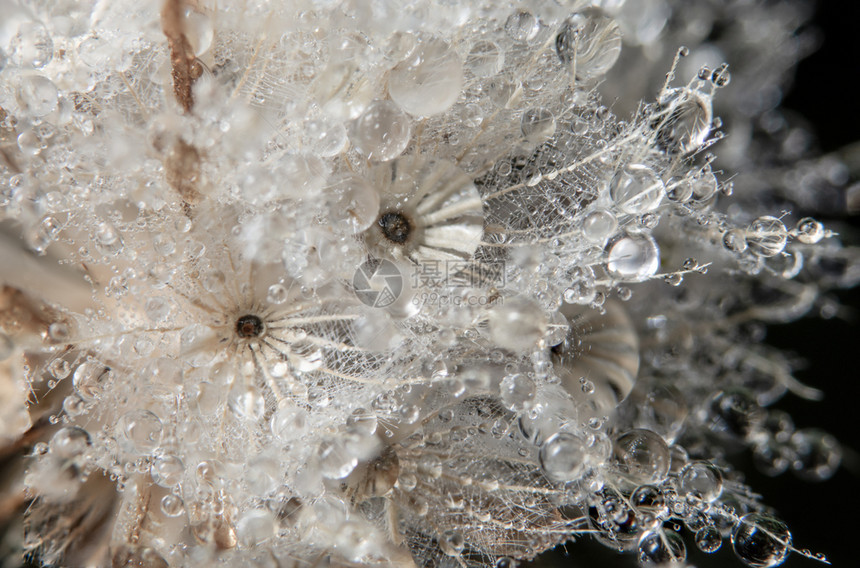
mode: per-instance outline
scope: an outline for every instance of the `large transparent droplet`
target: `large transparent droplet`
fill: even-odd
[[[85,401],[91,401],[97,398],[103,391],[112,378],[112,373],[110,368],[95,360],[88,360],[78,366],[73,376],[73,386],[78,395]]]
[[[117,441],[124,450],[133,454],[148,454],[157,448],[161,441],[163,425],[158,416],[148,410],[138,409],[122,415],[116,423]]]
[[[779,565],[786,559],[791,550],[792,536],[786,525],[781,521],[766,514],[754,512],[746,515],[737,522],[732,533],[731,539],[733,548],[737,556],[747,565],[757,568],[767,568]]]
[[[638,550],[638,561],[643,564],[664,566],[682,562],[686,559],[686,548],[682,538],[678,533],[668,530],[660,529],[644,533],[639,541]]]
[[[479,41],[471,49],[466,59],[466,67],[471,70],[474,75],[478,77],[490,77],[496,75],[501,71],[504,61],[504,52],[496,43],[489,41]]]
[[[21,77],[15,92],[16,101],[23,112],[33,118],[41,118],[56,110],[58,103],[58,89],[50,79],[41,75],[29,74]]]
[[[10,43],[12,61],[23,67],[42,68],[52,61],[54,45],[52,38],[46,27],[38,22],[28,22],[21,25]]]
[[[620,235],[609,242],[606,249],[608,256],[607,268],[612,276],[621,280],[634,282],[646,280],[655,274],[659,268],[660,256],[658,245],[649,234],[639,233],[629,233]]]
[[[634,164],[627,167],[617,172],[610,182],[610,196],[620,210],[625,213],[637,215],[655,210],[660,204],[665,193],[665,185],[656,172],[647,166]]]
[[[561,482],[575,481],[583,473],[587,454],[585,444],[578,436],[565,432],[560,432],[547,439],[541,447],[539,454],[540,463],[547,477],[554,481]]]
[[[648,430],[642,429],[634,429],[617,437],[614,442],[614,465],[617,472],[626,480],[636,485],[658,484],[665,479],[669,472],[670,462],[670,453],[668,445],[660,436]]]
[[[404,112],[392,101],[385,100],[372,103],[358,119],[353,122],[350,131],[350,139],[356,147],[369,158],[379,161],[388,161],[398,156],[407,148],[411,135],[411,121],[408,115]]]
[[[710,98],[697,92],[686,89],[674,89],[667,92],[659,101],[658,110],[652,123],[656,131],[656,141],[659,147],[665,151],[674,154],[689,154],[694,152],[702,146],[710,133],[713,118]]]
[[[615,21],[596,8],[589,8],[570,16],[562,25],[556,37],[556,51],[561,62],[568,68],[577,81],[587,81],[603,75],[615,64],[620,55],[622,45],[620,28]]]
[[[519,412],[529,407],[534,399],[536,392],[536,387],[535,382],[525,374],[517,373],[505,377],[501,382],[500,388],[501,392],[501,399],[504,405],[508,407],[511,411]]]
[[[784,250],[787,240],[788,233],[782,221],[772,216],[762,216],[755,220],[749,227],[746,234],[746,241],[750,251],[758,256],[765,257],[775,256]]]
[[[463,66],[459,56],[445,41],[438,39],[430,39],[420,43],[407,57],[391,70],[388,85],[391,98],[407,112],[416,116],[429,116],[441,113],[451,107],[459,96],[463,83]]]
[[[723,484],[722,475],[718,469],[713,464],[702,461],[689,463],[681,472],[680,477],[680,493],[684,495],[692,495],[705,502],[712,502],[719,498],[722,492]]]
[[[506,20],[504,28],[507,35],[516,42],[523,43],[530,41],[536,37],[540,29],[540,22],[531,12],[524,10],[518,10],[509,16]]]
[[[521,130],[526,140],[532,143],[541,143],[552,137],[556,129],[556,122],[552,114],[549,110],[542,108],[534,108],[524,111],[521,120]]]

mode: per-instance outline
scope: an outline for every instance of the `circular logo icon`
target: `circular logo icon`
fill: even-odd
[[[353,287],[356,295],[362,303],[372,307],[381,308],[387,307],[396,301],[402,291],[403,283],[402,275],[395,264],[385,259],[370,258],[358,267],[353,278]]]

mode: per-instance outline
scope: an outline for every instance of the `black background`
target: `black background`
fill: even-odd
[[[860,458],[860,323],[860,288],[834,293],[849,314],[848,319],[822,320],[810,316],[791,324],[769,327],[766,342],[796,354],[807,362],[807,366],[796,373],[797,378],[824,391],[827,395],[822,402],[810,402],[788,395],[774,406],[789,412],[798,428],[819,427],[836,436],[844,446],[846,455],[843,466],[832,480],[815,484],[799,480],[787,473],[774,479],[758,474],[749,459],[738,465],[747,475],[747,482],[763,496],[764,502],[775,507],[791,529],[796,547],[824,553],[835,567],[860,566]],[[820,0],[811,26],[821,32],[821,48],[799,64],[792,88],[784,99],[783,106],[802,114],[813,126],[822,153],[834,152],[860,138],[860,0]],[[585,537],[580,541],[546,555],[535,563],[542,567],[588,568],[605,566],[632,567],[637,565],[631,555],[620,556]],[[719,552],[709,556],[699,552],[688,538],[688,562],[700,568],[744,566],[733,554],[726,540]],[[856,216],[819,220],[847,223],[839,232],[844,242],[860,247],[860,219]],[[793,553],[783,565],[787,568],[813,568],[822,564]]]

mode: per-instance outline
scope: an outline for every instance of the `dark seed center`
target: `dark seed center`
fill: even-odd
[[[400,244],[404,243],[409,238],[412,228],[409,220],[402,214],[398,212],[389,212],[381,215],[377,222],[385,238],[393,242]]]
[[[246,315],[237,319],[236,326],[236,332],[239,337],[244,338],[258,337],[263,333],[263,323],[260,318],[254,315]]]

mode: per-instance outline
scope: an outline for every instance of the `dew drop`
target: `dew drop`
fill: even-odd
[[[56,110],[58,103],[58,89],[49,78],[37,74],[28,74],[21,77],[15,92],[16,100],[21,109],[32,118],[41,118]]]
[[[463,64],[456,52],[445,41],[438,39],[430,39],[420,43],[408,56],[390,71],[388,87],[391,98],[407,112],[416,116],[430,116],[442,113],[452,106],[459,96],[463,83]]]
[[[622,45],[621,31],[617,23],[597,8],[589,8],[570,16],[562,25],[556,38],[555,47],[559,58],[564,65],[569,67],[577,81],[587,81],[603,75],[612,68],[620,56]]]
[[[380,161],[388,161],[400,155],[406,148],[410,140],[412,131],[410,118],[392,101],[383,100],[374,102],[366,109],[364,113],[353,122],[350,131],[350,139],[359,151],[365,154],[368,158]]]
[[[659,267],[660,255],[658,245],[649,234],[629,233],[621,235],[610,241],[606,248],[608,255],[607,268],[611,275],[621,280],[634,282],[646,280],[655,274]]]
[[[585,444],[581,438],[566,432],[561,432],[553,435],[542,444],[539,453],[539,457],[542,468],[549,479],[558,482],[569,482],[578,479],[584,470],[587,453]]]
[[[747,565],[756,568],[767,568],[779,565],[786,559],[791,549],[792,538],[787,526],[777,519],[766,514],[753,512],[746,515],[739,519],[733,530],[731,537],[732,545],[736,555]]]

